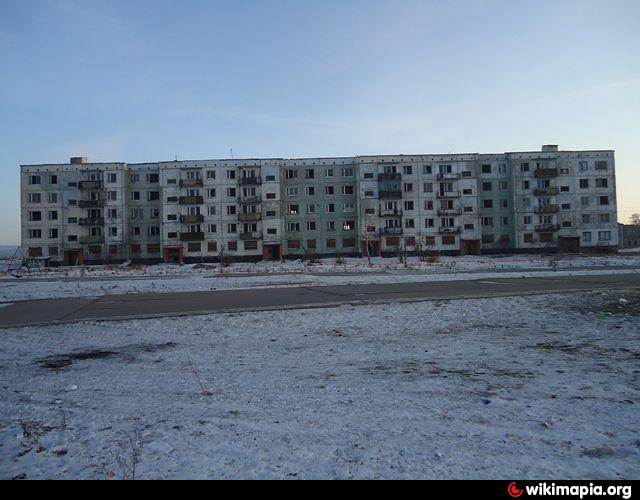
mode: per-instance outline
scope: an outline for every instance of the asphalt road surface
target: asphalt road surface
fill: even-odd
[[[32,300],[13,303],[0,308],[0,328],[77,322],[87,320],[121,320],[227,312],[328,307],[346,304],[358,305],[408,301],[473,298],[612,289],[640,288],[640,273],[608,275],[519,278],[414,283],[351,285],[196,292],[111,295],[100,297]]]

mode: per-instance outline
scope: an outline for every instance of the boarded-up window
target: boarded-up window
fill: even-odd
[[[451,235],[444,235],[446,236],[442,236],[442,245],[455,245],[456,243],[456,237]]]
[[[434,246],[435,244],[435,236],[426,236],[425,239],[425,244],[428,246]]]
[[[527,243],[533,243],[533,234],[531,233],[525,233],[524,236],[524,242]]]
[[[257,241],[245,241],[244,244],[244,248],[246,251],[253,250],[257,250],[258,246]]]
[[[238,245],[237,246],[237,241],[229,241],[228,244],[228,250],[231,251],[237,251]]]
[[[306,244],[308,249],[316,249],[317,247],[316,240],[314,239],[309,239]]]
[[[287,245],[288,248],[291,249],[297,249],[301,248],[301,245],[300,240],[288,240]]]
[[[546,243],[553,242],[553,233],[540,233],[539,240],[542,243]]]
[[[101,254],[102,250],[102,247],[100,246],[89,246],[89,253],[94,254]]]
[[[408,246],[415,246],[416,242],[416,241],[415,237],[407,237],[405,241],[405,245]]]
[[[132,244],[131,247],[131,253],[135,255],[136,254],[140,254],[141,252],[141,245],[137,244]]]
[[[385,240],[386,246],[395,246],[395,247],[399,246],[399,238],[397,237],[387,237]]]
[[[201,251],[201,243],[195,243],[191,242],[193,243],[188,243],[188,252],[194,253],[195,252],[196,253]]]
[[[42,247],[29,247],[29,256],[32,257],[42,257]]]
[[[502,234],[500,238],[500,243],[505,244],[511,243],[510,242],[510,236],[505,234]]]
[[[55,256],[59,255],[59,250],[57,246],[52,246],[48,248],[49,256]]]
[[[490,244],[494,243],[494,235],[490,234],[484,234],[486,235],[482,235],[482,243],[486,244]]]
[[[213,241],[215,242],[208,242],[207,245],[207,251],[211,253],[217,252],[217,242]]]
[[[147,247],[147,252],[150,254],[159,254],[160,252],[160,245],[158,244],[148,244]]]
[[[336,240],[334,239],[327,239],[326,246],[328,248],[336,248]]]
[[[344,239],[343,240],[343,248],[354,248],[356,245],[356,240],[352,238],[346,238]]]
[[[109,245],[108,249],[108,253],[111,255],[119,254],[118,253],[118,245]]]

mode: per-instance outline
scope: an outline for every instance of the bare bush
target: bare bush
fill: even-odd
[[[195,363],[190,359],[188,361],[189,367],[197,382],[201,389],[202,396],[210,396],[211,392],[207,390],[203,382],[198,369]]]
[[[142,460],[142,456],[144,447],[144,441],[141,429],[137,428],[129,435],[126,441],[118,443],[118,447],[113,452],[114,459],[120,469],[122,480],[136,480],[136,475],[138,466]]]

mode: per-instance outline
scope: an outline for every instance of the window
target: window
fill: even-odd
[[[229,223],[228,225],[227,223],[227,233],[229,234],[233,234],[237,233],[237,224],[233,223]]]
[[[570,210],[571,208],[571,204],[562,204],[561,207],[564,210]]]
[[[508,226],[509,224],[509,217],[504,216],[500,218],[501,222],[501,225],[504,226]]]
[[[484,201],[483,199],[483,208],[488,209],[494,208],[493,207],[493,200],[489,199],[485,199]]]
[[[244,244],[244,250],[246,251],[250,251],[257,250],[258,246],[258,242],[256,241],[245,241]]]
[[[266,182],[275,182],[276,178],[275,175],[267,175],[266,178]]]
[[[270,235],[277,235],[277,229],[273,228],[268,228],[267,230],[267,234]]]
[[[290,232],[299,232],[300,230],[300,224],[296,222],[291,222],[287,223],[287,231]]]
[[[217,231],[217,225],[215,224],[208,224],[207,228],[209,233],[216,233]]]
[[[327,168],[329,169],[325,169],[325,176],[326,178],[330,178],[334,177],[334,169],[332,168]]]
[[[490,174],[492,171],[492,166],[489,164],[483,164],[481,167],[481,172],[484,174]]]
[[[276,211],[274,210],[270,210],[266,211],[266,217],[276,217]]]
[[[492,182],[483,182],[482,185],[482,190],[485,192],[492,191]]]
[[[607,161],[596,161],[595,164],[595,169],[598,170],[606,170],[608,169],[608,165]]]
[[[135,227],[131,227],[131,235],[134,236],[140,236],[141,232],[141,228],[138,226],[133,226]]]
[[[206,179],[213,180],[217,179],[216,178],[216,174],[215,170],[207,170],[206,173]]]
[[[343,248],[353,248],[356,246],[355,239],[351,238],[346,238],[344,239],[343,240]]]
[[[592,233],[590,232],[583,232],[582,234],[582,238],[583,242],[591,242],[592,240]]]
[[[579,170],[582,171],[588,171],[588,162],[586,161],[580,161],[579,164]]]
[[[315,196],[315,187],[313,186],[307,186],[305,189],[305,194],[308,196]]]
[[[296,186],[291,186],[287,188],[287,195],[291,197],[293,197],[298,196],[299,192],[298,187]]]
[[[329,213],[334,213],[335,211],[335,204],[327,204],[326,207],[326,212]]]
[[[412,229],[410,228],[415,228],[415,220],[413,219],[406,219],[404,220],[405,224],[405,228]]]
[[[598,218],[599,222],[599,223],[606,224],[610,223],[610,214],[606,213],[602,213],[604,214],[599,214]]]
[[[228,180],[232,180],[236,179],[236,174],[235,170],[227,170],[226,173],[226,177]]]
[[[285,171],[285,178],[288,179],[296,179],[298,174],[297,170],[289,169]]]
[[[351,231],[355,229],[355,221],[344,221],[343,226],[343,230],[346,231]]]
[[[315,221],[308,221],[307,224],[307,230],[310,231],[314,231],[317,229],[317,225]]]
[[[288,213],[292,215],[296,215],[299,214],[299,205],[295,204],[290,204],[292,205],[288,205],[287,210]]]
[[[568,228],[572,227],[572,222],[570,221],[563,221],[562,223],[562,227],[564,228]]]
[[[160,191],[148,191],[147,196],[147,200],[150,201],[156,201],[160,199],[159,192]]]
[[[374,191],[370,190],[365,190],[364,193],[364,197],[373,197],[374,195]]]
[[[524,215],[523,220],[524,225],[530,225],[533,223],[532,216],[525,216]]]
[[[582,223],[585,224],[590,224],[591,222],[591,218],[590,214],[582,214]]]
[[[188,252],[193,253],[197,253],[201,252],[201,243],[197,242],[192,242],[188,243]]]
[[[58,237],[58,229],[56,228],[51,228],[53,229],[49,229],[48,236],[51,239],[57,239]]]
[[[36,204],[41,203],[41,193],[28,193],[28,202],[31,203]]]
[[[131,200],[135,201],[140,200],[140,192],[138,191],[134,191],[132,192],[131,193]]]
[[[423,168],[423,174],[426,175],[432,174],[432,166],[430,165],[424,165]]]
[[[579,187],[582,189],[587,189],[589,186],[589,180],[587,179],[580,179],[579,182]]]
[[[473,194],[473,190],[471,189],[463,189],[463,194],[466,195],[471,195]]]
[[[533,234],[531,233],[525,233],[523,238],[525,243],[533,243]]]
[[[328,195],[333,195],[334,193],[334,186],[325,186],[325,194]]]
[[[118,234],[118,228],[116,227],[110,227],[109,230],[109,236],[116,237]]]
[[[493,218],[491,217],[483,217],[482,219],[482,223],[483,227],[493,227]]]
[[[355,211],[355,205],[352,203],[344,203],[342,207],[343,212],[346,213],[351,213]]]
[[[530,170],[530,166],[528,162],[524,162],[520,164],[520,171],[523,172],[529,172]]]
[[[316,241],[315,239],[308,239],[306,242],[307,249],[316,249],[317,246]]]
[[[350,185],[346,185],[348,186],[342,186],[342,194],[345,195],[353,195],[354,193],[354,186]]]
[[[354,175],[354,168],[352,167],[346,167],[342,169],[342,177],[353,177]]]
[[[326,231],[335,231],[335,221],[327,221],[326,224]]]
[[[561,186],[560,191],[563,192],[570,192],[570,187],[568,186]]]
[[[373,179],[374,177],[374,173],[372,172],[365,172],[363,175],[364,179]]]
[[[57,203],[58,201],[58,194],[56,193],[48,193],[48,203]]]
[[[117,181],[117,174],[115,173],[108,173],[107,176],[107,182],[110,183],[116,183]]]
[[[275,200],[276,198],[276,193],[267,193],[266,195],[266,199],[271,200]]]
[[[404,192],[407,193],[413,192],[413,184],[411,183],[404,183]]]
[[[40,239],[42,236],[42,230],[40,229],[29,229],[28,231],[28,235],[29,239]]]
[[[214,188],[210,188],[212,189],[207,189],[207,196],[210,198],[215,198],[216,196],[216,189]]]
[[[29,213],[29,221],[41,221],[42,219],[42,215],[40,211],[32,211],[30,212]]]
[[[490,244],[494,243],[495,239],[493,234],[486,234],[482,235],[482,243],[485,244]]]
[[[423,186],[423,192],[426,193],[432,193],[433,191],[433,183],[424,183]]]
[[[335,249],[336,247],[336,240],[334,239],[327,239],[326,242],[326,247]]]
[[[228,244],[228,250],[231,251],[237,251],[237,241],[229,241]]]
[[[598,234],[598,241],[602,242],[607,241],[611,241],[611,231],[599,231]]]
[[[601,196],[597,199],[599,199],[599,205],[609,205],[609,197],[607,196]]]
[[[237,211],[237,207],[234,205],[227,205],[227,215],[236,215]]]
[[[404,210],[407,211],[413,211],[414,209],[414,201],[405,201],[404,204]]]
[[[581,197],[581,204],[584,208],[585,207],[590,205],[590,198],[587,196],[583,196],[585,197]]]
[[[301,244],[300,240],[288,240],[287,243],[287,247],[290,249],[299,249],[301,248]]]
[[[68,239],[69,242],[77,242],[78,238],[77,235],[69,235],[67,239]]]
[[[29,185],[40,185],[41,183],[41,176],[39,175],[30,175],[29,178]]]
[[[305,169],[305,179],[314,179],[315,177],[315,170],[313,169]]]
[[[434,219],[432,218],[428,218],[426,219],[425,220],[425,228],[433,228],[434,226]]]
[[[445,235],[441,237],[442,245],[447,246],[455,245],[456,244],[456,240],[455,236],[449,235]]]
[[[596,178],[596,188],[607,188],[608,186],[608,179],[606,178]]]
[[[410,165],[407,165],[403,166],[403,171],[404,175],[412,175],[413,171],[412,166]]]
[[[58,220],[58,211],[49,211],[48,214],[48,220],[55,221],[53,220]]]

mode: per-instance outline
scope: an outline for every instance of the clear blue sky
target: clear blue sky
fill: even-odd
[[[536,149],[543,143],[558,143],[564,149],[599,148],[617,150],[620,218],[640,209],[640,3],[636,0],[455,0],[253,0],[214,1],[134,0],[0,0],[0,244],[19,243],[19,163],[66,162],[71,155],[85,155],[95,160],[136,162],[171,159],[228,157],[232,147],[236,157],[275,156],[326,156],[382,153],[489,152]]]

